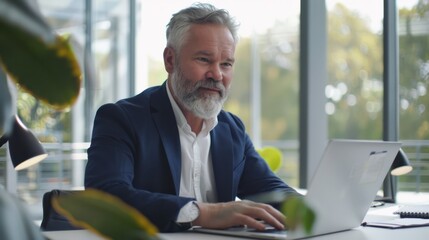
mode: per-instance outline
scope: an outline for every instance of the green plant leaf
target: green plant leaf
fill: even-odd
[[[286,217],[286,225],[288,229],[293,231],[297,229],[301,226],[306,233],[311,233],[316,216],[314,212],[310,206],[306,203],[303,197],[296,196],[292,196],[287,198],[282,205],[282,212]]]
[[[13,18],[10,13],[0,17],[0,63],[12,79],[17,83],[19,87],[27,91],[37,98],[57,109],[63,109],[73,105],[79,94],[82,76],[80,67],[70,46],[67,37],[58,36],[51,31],[51,35],[48,34],[50,30],[36,11],[31,8],[25,6],[25,1],[10,1],[0,0],[0,6],[5,7],[10,11],[19,14]],[[34,26],[34,29],[30,29],[25,25]]]
[[[98,190],[88,189],[87,190],[74,194],[57,197],[52,200],[53,206],[56,210],[67,218],[73,224],[90,230],[102,236],[110,239],[145,240],[160,239],[157,234],[158,230],[150,221],[139,212],[116,197]]]
[[[43,18],[40,13],[36,8],[37,4],[30,5],[29,3],[33,1],[25,0],[0,0],[0,22],[7,22],[22,30],[32,34],[32,35],[40,37],[44,42],[52,44],[55,40],[55,34]]]

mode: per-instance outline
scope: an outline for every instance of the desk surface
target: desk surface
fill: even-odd
[[[405,239],[422,240],[427,240],[429,235],[429,227],[401,228],[403,229],[389,229],[369,227],[358,227],[351,230],[310,238],[312,240],[341,240],[345,239],[350,240],[401,240]],[[44,234],[48,239],[55,240],[73,240],[77,239],[96,240],[103,239],[86,230],[75,230],[73,231],[60,231],[44,232]],[[167,240],[188,240],[193,239],[206,240],[245,239],[243,238],[237,238],[191,232],[182,232],[180,233],[161,233],[160,238]],[[398,216],[392,214],[396,207],[389,206],[385,207],[382,207],[370,209],[364,221],[389,220]]]

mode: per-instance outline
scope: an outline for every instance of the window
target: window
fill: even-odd
[[[383,73],[383,51],[382,32],[383,10],[383,1],[345,1],[327,0],[328,10],[328,83],[325,91],[327,99],[326,110],[329,121],[329,138],[383,139],[383,125],[387,123],[383,118]],[[428,67],[429,51],[429,20],[428,1],[411,0],[413,1],[397,0],[398,15],[397,32],[398,36],[399,66],[398,70],[399,78],[399,106],[395,105],[399,110],[399,141],[403,142],[403,148],[409,157],[414,168],[412,172],[393,181],[398,187],[400,201],[409,201],[411,196],[415,193],[428,192],[427,183],[429,179],[428,170],[429,135],[427,107],[429,103],[429,98],[427,92],[429,81]],[[370,4],[371,8],[366,7]]]
[[[398,177],[398,191],[402,191],[399,195],[405,197],[410,196],[415,196],[416,193],[429,192],[429,117],[429,96],[428,92],[429,84],[429,1],[425,0],[397,0],[398,15],[399,61],[399,134],[400,140],[404,143],[403,148],[410,160],[413,170],[412,172],[406,175]]]
[[[44,106],[27,94],[19,92],[19,113],[26,125],[34,131],[50,153],[50,157],[38,165],[17,173],[17,192],[30,204],[38,205],[44,192],[53,188],[73,188],[82,186],[86,152],[96,109],[103,103],[112,102],[164,82],[167,76],[163,67],[162,53],[165,46],[165,29],[171,14],[192,4],[193,0],[171,1],[166,0],[150,1],[91,0],[63,1],[38,0],[39,7],[51,26],[61,33],[72,33],[77,47],[80,61],[89,61],[90,65],[85,69],[85,78],[80,97],[76,105],[68,112],[56,112]],[[237,60],[230,98],[225,105],[225,109],[234,113],[242,119],[256,147],[271,146],[279,147],[284,153],[283,166],[277,174],[293,187],[298,187],[300,158],[299,154],[300,104],[299,100],[300,16],[300,0],[289,1],[286,7],[283,0],[249,1],[214,0],[209,2],[220,8],[226,8],[240,23],[240,41],[235,53]],[[384,78],[383,46],[383,1],[326,0],[327,14],[327,77],[324,111],[328,120],[328,138],[383,139],[383,112]],[[399,52],[399,139],[414,168],[410,174],[397,178],[401,198],[408,193],[427,193],[429,178],[429,97],[427,93],[429,82],[429,0],[397,0]],[[0,184],[6,185],[6,160],[5,148],[0,148]],[[135,54],[131,45],[134,34],[131,26],[134,21],[130,12],[133,3],[137,3],[134,10],[137,15],[137,33]],[[132,78],[134,53],[136,58],[136,78]]]
[[[327,101],[325,108],[328,119],[329,138],[370,139],[382,139],[383,109],[383,60],[382,33],[383,1],[347,1],[327,0],[328,12],[328,44],[327,48],[328,58],[328,82],[325,89]],[[372,6],[368,12],[368,4]]]
[[[31,213],[35,219],[41,219],[39,206],[42,199],[42,194],[54,188],[69,189],[83,187],[84,173],[89,138],[92,130],[92,124],[96,109],[103,103],[112,102],[129,95],[131,65],[129,39],[133,37],[130,26],[130,1],[111,0],[73,1],[61,1],[37,0],[37,4],[45,18],[52,28],[61,34],[71,34],[73,38],[71,42],[79,61],[88,63],[87,68],[83,68],[84,78],[79,99],[70,111],[58,112],[44,105],[25,92],[19,91],[18,104],[19,115],[27,127],[31,129],[41,141],[49,154],[48,158],[36,165],[18,172],[5,168],[8,162],[5,148],[0,149],[0,184],[7,186],[9,191],[17,191],[18,195],[27,203],[38,207],[31,208]]]
[[[299,16],[300,4],[298,0],[290,2],[287,8],[278,6],[285,6],[282,0],[254,1],[250,5],[243,1],[234,1],[216,0],[218,1],[208,1],[217,7],[226,9],[240,24],[240,40],[236,50],[236,63],[234,67],[234,77],[230,96],[225,105],[225,109],[239,116],[243,121],[256,147],[275,146],[281,149],[284,157],[282,168],[276,173],[292,186],[298,186],[298,176],[299,158],[298,153],[299,81]],[[165,35],[166,26],[172,14],[183,8],[191,5],[194,1],[145,1],[141,2],[141,28],[138,42],[142,43],[139,52],[139,60],[136,86],[140,86],[138,92],[149,86],[158,85],[165,81],[167,77],[163,64],[162,53],[166,44]],[[244,2],[247,10],[242,9]],[[160,13],[158,9],[164,9]]]

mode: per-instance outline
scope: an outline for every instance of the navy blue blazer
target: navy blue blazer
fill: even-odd
[[[181,155],[179,135],[176,120],[166,90],[166,81],[162,86],[152,87],[133,97],[101,106],[97,112],[94,122],[91,144],[88,150],[88,161],[85,173],[85,188],[97,188],[117,196],[140,211],[144,215],[163,232],[168,232],[184,230],[175,223],[179,211],[185,204],[195,199],[178,196],[180,184],[181,164]],[[289,192],[296,192],[271,172],[264,160],[257,154],[240,118],[222,110],[218,116],[218,124],[210,133],[212,162],[215,180],[217,196],[219,202],[233,201],[237,197],[244,199],[248,196],[267,191],[278,190]]]

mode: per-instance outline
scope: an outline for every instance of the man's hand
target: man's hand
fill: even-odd
[[[241,225],[245,225],[248,227],[263,231],[265,228],[264,222],[278,229],[283,230],[284,228],[285,216],[279,211],[274,208],[271,205],[244,200],[242,201],[237,201],[222,203],[201,203],[197,202],[200,212],[198,218],[193,221],[193,225],[207,228],[218,229]]]

